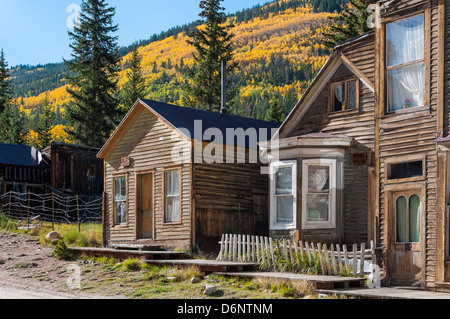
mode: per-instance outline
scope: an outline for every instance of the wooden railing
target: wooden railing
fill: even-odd
[[[247,235],[223,234],[220,242],[220,250],[217,260],[222,261],[247,262],[251,262],[259,264],[262,269],[298,269],[304,267],[314,267],[319,270],[318,272],[325,275],[339,275],[361,277],[372,272],[370,270],[365,272],[365,261],[369,261],[374,266],[376,262],[374,242],[370,241],[370,247],[366,248],[365,242],[359,245],[354,244],[349,251],[346,245],[332,244],[329,247],[327,244],[303,242],[284,238],[275,240],[269,237]]]

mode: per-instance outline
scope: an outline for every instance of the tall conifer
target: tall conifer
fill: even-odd
[[[139,98],[145,98],[146,93],[145,80],[142,74],[141,62],[142,58],[138,51],[136,46],[133,51],[130,59],[128,62],[129,71],[127,73],[127,82],[122,89],[121,94],[121,102],[122,106],[125,111],[129,111],[129,110]]]
[[[115,128],[119,121],[122,114],[119,109],[116,97],[117,89],[117,75],[119,68],[119,61],[117,37],[112,34],[118,30],[118,26],[112,22],[115,14],[115,8],[109,7],[105,0],[82,0],[80,18],[73,31],[69,31],[69,35],[72,41],[70,47],[73,51],[71,60],[65,61],[69,73],[68,78],[69,85],[68,91],[73,98],[74,102],[68,110],[68,133],[75,142],[96,147],[101,147]]]
[[[187,70],[188,78],[186,85],[186,89],[188,97],[184,99],[183,103],[196,108],[212,111],[219,111],[221,104],[221,64],[224,60],[227,64],[228,81],[227,101],[232,102],[236,91],[231,87],[231,75],[237,66],[237,62],[233,62],[232,41],[234,34],[230,32],[234,25],[227,23],[227,19],[223,8],[219,4],[224,0],[205,0],[200,2],[200,7],[202,11],[199,16],[203,19],[198,22],[203,23],[203,25],[199,27],[190,35],[191,39],[187,41],[196,49],[193,55],[194,63],[194,67]]]
[[[323,42],[325,46],[331,49],[346,41],[371,31],[371,29],[368,24],[368,18],[372,13],[368,11],[368,3],[364,0],[349,0],[349,5],[336,17],[331,18],[337,23],[331,27],[331,33],[324,33],[325,39]]]

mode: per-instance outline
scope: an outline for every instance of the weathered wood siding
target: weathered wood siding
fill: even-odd
[[[141,112],[120,141],[105,160],[105,190],[107,194],[106,205],[106,236],[108,243],[132,242],[136,239],[135,180],[135,174],[143,171],[154,170],[154,235],[153,242],[164,245],[176,247],[181,246],[187,247],[191,245],[191,186],[190,143],[182,139],[164,124],[142,107]],[[178,161],[183,161],[181,168],[181,208],[180,223],[172,224],[164,224],[163,185],[163,169],[177,166]],[[118,226],[112,227],[112,186],[113,176],[126,175],[128,182],[127,189],[128,225],[124,227]],[[172,150],[176,147],[187,145],[186,152],[182,153],[183,157],[178,157],[175,164],[172,158]],[[127,168],[121,167],[121,157],[131,156],[131,166]]]
[[[217,241],[223,233],[240,233],[256,235],[268,235],[268,176],[261,173],[261,163],[253,164],[223,163],[195,163],[194,168],[194,179],[196,222],[196,242],[205,247],[217,249]],[[214,243],[213,247],[204,246],[208,242]],[[248,161],[248,152],[246,152],[246,161]]]
[[[436,209],[437,165],[436,138],[437,133],[438,95],[438,78],[439,68],[438,59],[439,33],[437,0],[429,1],[410,0],[391,3],[386,11],[381,14],[381,23],[386,22],[390,19],[403,18],[406,12],[414,13],[428,6],[429,12],[425,11],[425,51],[430,51],[425,56],[425,67],[430,77],[425,80],[429,85],[429,92],[425,91],[425,108],[421,110],[410,110],[394,114],[386,114],[384,101],[386,96],[385,91],[386,85],[383,74],[384,70],[383,59],[384,35],[381,29],[377,45],[380,49],[379,63],[380,81],[379,86],[380,94],[379,105],[377,109],[379,131],[377,144],[378,150],[380,191],[379,198],[379,243],[387,246],[393,242],[389,240],[393,228],[389,226],[388,213],[389,208],[385,203],[387,195],[386,172],[386,163],[393,160],[398,161],[402,159],[408,160],[408,156],[424,155],[425,161],[425,171],[422,183],[426,185],[425,199],[425,231],[424,236],[421,240],[423,245],[422,258],[422,271],[426,287],[430,288],[434,287],[436,266]],[[385,265],[394,262],[385,259]],[[415,187],[411,184],[404,187]],[[393,248],[388,246],[388,250]]]
[[[328,113],[329,84],[322,91],[312,106],[289,136],[298,136],[314,132],[320,132],[332,135],[342,135],[356,139],[352,146],[347,150],[344,161],[344,177],[343,210],[342,222],[343,226],[343,237],[328,231],[311,231],[305,232],[303,236],[305,240],[328,240],[334,240],[341,237],[344,243],[352,244],[356,242],[366,242],[371,239],[368,236],[368,212],[369,208],[368,197],[369,188],[368,173],[371,155],[375,146],[374,109],[374,93],[365,85],[361,81],[360,90],[359,112],[346,112]],[[374,61],[375,57],[374,42],[374,36],[372,35],[348,45],[341,47],[339,51],[359,69],[370,81],[374,84]],[[354,75],[345,65],[341,65],[330,81],[344,77]],[[368,159],[362,163],[355,163],[354,158],[363,155]],[[299,187],[298,200],[301,200],[301,187]],[[301,207],[300,201],[296,207]],[[300,178],[297,184],[301,185]],[[301,220],[299,215],[297,220]]]

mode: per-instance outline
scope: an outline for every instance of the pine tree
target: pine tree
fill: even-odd
[[[324,33],[325,40],[323,42],[324,45],[331,49],[346,41],[371,31],[367,23],[368,19],[371,14],[367,9],[369,4],[364,0],[349,0],[349,4],[346,9],[341,12],[338,16],[331,18],[337,23],[331,27],[331,33]]]
[[[221,65],[224,60],[227,64],[228,84],[227,101],[232,101],[236,92],[231,86],[230,76],[237,67],[237,63],[233,62],[232,41],[234,34],[229,31],[235,26],[227,23],[226,14],[222,11],[226,10],[219,4],[224,0],[205,0],[200,2],[200,7],[202,11],[199,16],[205,20],[199,20],[205,24],[196,29],[190,36],[188,43],[194,47],[195,51],[193,55],[194,63],[194,67],[187,70],[187,74],[188,80],[185,88],[188,97],[183,99],[183,103],[196,108],[212,111],[219,111],[221,104]]]
[[[3,112],[7,105],[11,104],[13,97],[13,91],[12,86],[10,80],[10,74],[8,69],[8,65],[5,59],[3,48],[0,52],[0,114]]]
[[[35,132],[38,134],[37,143],[38,148],[42,149],[49,145],[52,141],[52,135],[51,131],[55,123],[55,113],[53,112],[53,108],[49,100],[48,95],[46,95],[43,104],[41,111],[39,115],[39,120],[35,128]]]
[[[278,101],[276,100],[272,101],[271,100],[270,107],[267,111],[265,118],[266,121],[277,123],[282,123],[284,118],[283,113]]]
[[[115,128],[123,114],[119,108],[116,97],[117,91],[117,77],[120,59],[118,53],[117,37],[110,35],[118,30],[118,26],[112,23],[115,12],[115,8],[108,6],[105,0],[82,0],[79,24],[74,27],[73,32],[69,31],[69,37],[71,38],[72,60],[64,61],[69,72],[68,81],[71,86],[67,89],[74,101],[73,105],[67,111],[68,128],[67,132],[75,142],[96,147],[101,147]]]
[[[25,116],[23,112],[19,110],[17,106],[13,104],[8,104],[5,108],[0,116],[0,128],[1,126],[0,135],[0,140],[2,143],[13,144],[23,144],[25,141]]]
[[[128,81],[124,86],[121,93],[121,103],[124,110],[128,112],[135,102],[139,99],[145,98],[146,93],[145,80],[142,74],[141,62],[142,58],[138,51],[137,46],[133,51],[130,59],[128,63],[129,69],[127,73],[127,77]]]

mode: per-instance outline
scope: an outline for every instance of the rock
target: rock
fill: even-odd
[[[328,295],[326,294],[319,294],[318,297],[318,299],[324,299],[328,298]]]
[[[51,240],[51,244],[56,246],[58,244],[59,240],[59,239],[56,238]]]
[[[194,284],[198,283],[200,281],[196,278],[194,276],[191,280],[191,283]]]
[[[207,285],[206,284],[205,289],[203,293],[208,296],[212,296],[217,290],[217,287],[213,285]]]
[[[49,232],[46,236],[46,238],[45,236],[46,240],[51,241],[55,239],[59,239],[59,234],[55,231],[51,231],[53,232]]]

